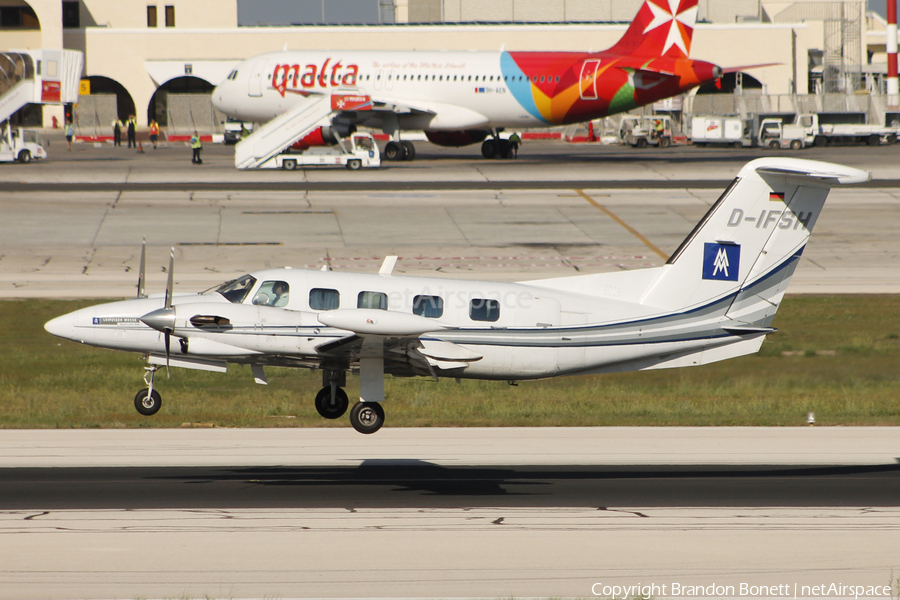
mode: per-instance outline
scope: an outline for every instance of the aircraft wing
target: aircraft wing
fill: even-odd
[[[442,130],[458,130],[488,127],[489,119],[482,114],[462,106],[437,102],[419,101],[410,101],[406,99],[396,98],[385,95],[372,95],[373,112],[390,112],[398,114],[407,114],[420,115],[424,117],[432,117],[428,125],[429,129]]]
[[[384,372],[399,375],[421,375],[437,377],[436,369],[443,372],[466,368],[472,362],[480,360],[482,356],[457,344],[439,339],[440,331],[451,327],[432,318],[374,309],[349,309],[331,311],[319,314],[318,319],[324,325],[348,331],[349,335],[318,345],[315,350],[323,354],[354,363],[362,357],[371,358],[372,348],[384,359]],[[373,338],[382,343],[371,344]]]

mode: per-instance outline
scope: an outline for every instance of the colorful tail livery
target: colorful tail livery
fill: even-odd
[[[258,56],[242,62],[212,94],[215,107],[238,120],[265,122],[293,109],[302,114],[302,105],[314,102],[317,96],[350,93],[372,98],[367,110],[335,109],[324,123],[298,125],[297,138],[310,134],[313,127],[327,126],[341,133],[362,124],[394,135],[403,130],[424,130],[434,144],[457,146],[484,141],[482,149],[486,157],[504,155],[508,145],[499,135],[503,130],[570,124],[606,117],[682,93],[722,76],[722,69],[713,64],[688,58],[697,12],[697,0],[646,0],[619,43],[602,52],[501,51],[497,52],[341,51],[281,51]],[[386,158],[413,158],[412,143],[386,148]],[[254,146],[267,135],[260,131]]]

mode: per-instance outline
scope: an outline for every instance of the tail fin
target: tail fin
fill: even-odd
[[[835,164],[790,158],[761,158],[748,163],[696,227],[662,268],[656,281],[649,286],[641,299],[642,303],[672,310],[686,311],[726,301],[726,316],[734,321],[736,327],[768,327],[777,308],[832,186],[865,182],[871,177],[867,172]]]
[[[606,52],[610,53],[646,57],[686,58],[690,53],[692,35],[696,20],[698,0],[645,0],[632,23],[620,41]]]

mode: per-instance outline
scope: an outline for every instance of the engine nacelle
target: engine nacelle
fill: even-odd
[[[329,146],[337,144],[338,138],[334,129],[330,126],[322,126],[315,129],[292,144],[291,149],[302,151],[314,146]]]
[[[443,131],[425,130],[425,135],[430,142],[436,145],[448,147],[459,147],[479,143],[483,141],[490,135],[490,131],[481,130]]]

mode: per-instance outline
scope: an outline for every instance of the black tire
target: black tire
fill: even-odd
[[[497,154],[496,156],[503,159],[507,159],[511,157],[511,147],[509,141],[501,139],[495,142],[497,150]]]
[[[413,143],[409,141],[403,141],[399,143],[404,147],[405,153],[404,160],[410,162],[414,161],[416,156],[416,152],[415,147]]]
[[[392,141],[386,145],[384,153],[385,158],[390,161],[401,161],[405,159],[406,149],[401,144]]]
[[[895,134],[892,134],[888,135],[886,140],[887,144],[894,144],[898,142],[898,136]]]
[[[358,170],[362,168],[362,163],[360,159],[352,159],[347,162],[346,167],[350,170]]]
[[[29,150],[22,150],[17,157],[18,161],[22,164],[26,164],[30,162],[32,158],[31,154]]]
[[[315,400],[315,406],[317,411],[323,418],[330,419],[337,419],[345,414],[349,405],[349,399],[345,391],[341,388],[336,388],[334,403],[331,402],[331,389],[329,385],[321,389],[317,394]]]
[[[692,145],[699,147],[704,148],[708,145],[704,142],[696,142]]]
[[[780,144],[778,141],[774,140],[768,143],[768,148],[771,149],[780,149]]]
[[[144,388],[137,393],[134,399],[134,404],[137,411],[142,415],[147,416],[151,416],[157,413],[161,407],[161,396],[155,389],[148,395],[149,388]]]
[[[792,140],[790,144],[790,148],[793,150],[797,150],[801,149],[802,145],[802,144],[800,140]]]
[[[738,141],[737,141],[732,144],[734,148],[739,149],[743,148],[743,143]]]
[[[646,138],[639,138],[636,143],[636,147],[639,149],[643,149],[647,148],[648,144]]]
[[[282,166],[283,164],[283,169],[288,170],[295,170],[297,167],[297,161],[294,159],[288,159],[283,161]]]
[[[873,134],[867,138],[866,144],[870,146],[877,146],[881,144],[881,140],[879,135]]]
[[[384,411],[379,402],[357,402],[352,408],[350,412],[350,423],[359,433],[368,434],[374,433],[380,429],[384,423]]]
[[[489,139],[484,141],[481,147],[482,156],[486,159],[491,159],[495,157],[498,149],[493,139]]]
[[[828,141],[826,137],[824,136],[816,136],[814,140],[814,145],[817,147],[823,147],[827,145]]]

